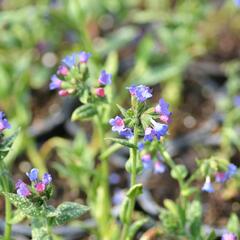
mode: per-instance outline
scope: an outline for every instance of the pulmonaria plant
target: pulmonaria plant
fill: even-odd
[[[163,173],[166,168],[160,153],[159,148],[162,144],[166,135],[167,135],[172,114],[169,110],[169,104],[164,101],[164,99],[160,99],[157,105],[151,108],[147,102],[152,96],[152,90],[148,87],[143,85],[133,86],[127,88],[131,96],[131,106],[128,110],[118,105],[118,107],[123,116],[117,116],[109,120],[109,124],[112,126],[112,131],[118,133],[121,138],[111,138],[112,141],[121,144],[130,148],[130,157],[126,164],[126,169],[131,175],[131,186],[122,204],[122,209],[120,215],[120,217],[123,223],[123,227],[121,235],[121,240],[128,239],[130,229],[131,217],[134,207],[136,197],[142,192],[142,185],[136,183],[136,176],[142,172],[142,169],[153,169],[155,173]]]
[[[111,110],[111,96],[110,92],[112,80],[112,75],[105,70],[101,70],[97,75],[91,73],[89,66],[91,54],[83,51],[81,51],[65,57],[58,69],[56,74],[53,75],[49,86],[51,90],[58,90],[59,95],[64,96],[72,95],[78,97],[81,104],[76,108],[72,114],[71,120],[74,121],[81,120],[79,121],[90,120],[93,124],[93,132],[91,141],[96,143],[92,148],[97,157],[106,150],[107,146],[104,142],[104,134],[107,130],[108,126],[107,123]],[[100,166],[90,170],[97,172],[92,176],[101,176],[96,178],[95,185],[87,190],[87,194],[93,196],[97,196],[100,191],[102,194],[94,199],[92,197],[90,203],[98,212],[93,210],[92,214],[95,218],[99,227],[98,229],[100,238],[107,239],[109,224],[112,221],[111,216],[110,203],[109,184],[107,180],[109,176],[108,163],[107,159],[100,157]],[[128,134],[126,131],[121,134]]]
[[[65,202],[61,204],[56,208],[50,205],[46,202],[51,198],[53,192],[52,185],[52,176],[48,173],[44,173],[40,179],[39,174],[39,169],[34,168],[25,174],[29,177],[30,184],[25,184],[22,180],[18,180],[15,185],[17,194],[8,192],[4,192],[4,194],[9,201],[17,208],[16,212],[14,214],[14,218],[20,220],[26,217],[30,219],[31,223],[32,231],[32,240],[48,239],[52,239],[53,235],[51,229],[54,226],[60,225],[79,217],[87,211],[88,211],[88,207],[72,202]]]

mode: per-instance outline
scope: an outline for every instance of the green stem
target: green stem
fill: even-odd
[[[12,209],[11,204],[8,198],[6,196],[5,199],[5,223],[4,238],[5,240],[9,240],[11,239],[11,235],[12,225],[11,226],[10,221],[12,217]]]
[[[10,223],[10,221],[12,217],[12,209],[11,204],[8,198],[6,196],[5,199],[5,221],[4,238],[6,240],[10,240],[11,238],[11,234],[12,226]],[[8,177],[5,176],[6,168],[2,162],[0,165],[0,169],[2,177],[1,181],[4,192],[10,192],[10,185]]]
[[[126,223],[124,223],[124,224],[121,235],[121,240],[126,240],[128,234],[131,221],[132,213],[134,209],[136,199],[134,197],[130,199],[129,205],[127,210]],[[132,187],[136,184],[137,170],[137,149],[133,148],[135,149],[131,149],[130,153],[131,167],[131,187]],[[137,123],[134,128],[134,135],[133,142],[136,146],[138,142],[138,132]]]
[[[108,183],[109,175],[108,156],[103,156],[100,155],[101,164],[100,169],[101,174],[100,183],[101,188],[102,186],[103,192],[103,199],[102,204],[103,202],[100,220],[101,231],[102,239],[104,239],[104,236],[107,235],[108,231],[110,216],[111,216],[110,209],[110,200],[109,185]],[[99,139],[101,143],[102,148],[101,149],[101,153],[103,153],[106,151],[107,147],[105,143],[104,136],[104,126],[101,120],[101,116],[97,116],[97,125],[99,133]]]

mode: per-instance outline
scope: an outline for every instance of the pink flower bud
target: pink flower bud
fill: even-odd
[[[36,184],[35,187],[36,191],[40,193],[44,191],[45,189],[45,184],[42,182],[40,182]]]
[[[70,93],[66,90],[61,90],[58,92],[59,96],[68,96],[69,94]]]
[[[104,88],[97,88],[95,91],[97,96],[102,97],[106,96],[105,95],[105,91]]]

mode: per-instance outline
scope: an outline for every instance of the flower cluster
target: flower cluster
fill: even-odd
[[[17,191],[17,194],[22,197],[27,197],[33,194],[43,194],[47,189],[49,185],[52,181],[52,176],[48,173],[44,173],[41,180],[38,178],[39,172],[39,170],[35,168],[34,168],[30,170],[32,171],[26,173],[26,174],[31,182],[31,186],[29,186],[20,179],[17,182],[15,186]]]
[[[223,183],[230,179],[232,177],[237,173],[237,167],[233,164],[231,162],[228,166],[227,171],[223,172],[217,172],[215,176],[215,181],[218,183]],[[211,182],[211,180],[210,176],[207,176],[204,184],[202,188],[202,191],[205,191],[210,193],[214,192],[214,188]]]
[[[87,53],[83,51],[80,52],[71,54],[67,56],[62,60],[62,64],[58,67],[57,74],[55,74],[51,77],[51,81],[49,86],[50,90],[58,90],[59,95],[62,96],[67,96],[75,91],[75,78],[82,78],[86,70],[85,66],[89,59],[91,55],[90,53]]]
[[[160,99],[152,114],[146,113],[148,110],[137,115],[143,115],[147,116],[147,127],[143,129],[144,133],[144,141],[152,142],[156,138],[158,141],[167,134],[168,130],[168,125],[171,121],[171,117],[172,113],[169,110],[169,104],[164,101],[164,99]],[[109,123],[112,127],[112,131],[120,133],[118,134],[128,139],[133,138],[133,133],[131,128],[125,126],[125,122],[123,118],[117,116],[114,118],[110,119]],[[131,96],[135,98],[139,104],[143,104],[146,100],[152,97],[152,91],[149,87],[142,85],[136,86],[134,85],[126,89],[128,89],[131,95]],[[130,112],[130,116],[123,116],[127,119],[133,119],[133,113],[130,109],[130,111],[125,111],[126,113]],[[141,108],[145,110],[147,108]],[[146,124],[142,124],[142,126],[146,125]],[[154,121],[158,120],[161,122]],[[141,120],[143,118],[139,117]]]
[[[70,94],[78,93],[80,95],[87,95],[82,93],[85,91],[88,91],[87,94],[92,94],[93,91],[96,96],[101,98],[105,97],[105,86],[111,84],[112,75],[108,73],[104,70],[102,70],[98,79],[98,86],[94,88],[91,93],[89,86],[86,85],[86,81],[88,77],[88,68],[86,64],[91,56],[91,54],[83,51],[71,54],[67,56],[62,60],[62,64],[58,68],[57,73],[51,77],[51,81],[49,85],[50,90],[58,90],[59,96],[67,96]]]
[[[12,128],[11,127],[4,113],[0,111],[0,134],[2,132],[6,129]]]

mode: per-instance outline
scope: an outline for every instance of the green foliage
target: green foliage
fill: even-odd
[[[74,111],[71,118],[72,121],[82,120],[86,120],[91,118],[97,114],[97,112],[96,107],[92,104],[86,104],[84,105],[83,105],[74,110]]]
[[[51,221],[53,225],[61,225],[66,223],[74,219],[79,217],[85,213],[89,210],[89,208],[83,205],[77,203],[69,202],[64,202],[57,207],[54,213],[54,214],[55,215]]]
[[[14,206],[27,216],[30,217],[42,217],[46,215],[46,209],[41,205],[42,206],[37,206],[37,204],[35,204],[29,199],[18,195],[13,193],[4,193],[4,194],[10,201]]]

